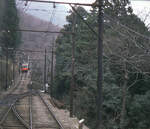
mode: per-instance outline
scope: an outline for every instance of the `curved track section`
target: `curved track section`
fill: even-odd
[[[63,125],[61,123],[56,117],[49,104],[44,100],[43,96],[44,94],[39,93],[41,92],[29,90],[27,86],[30,81],[30,80],[26,74],[26,76],[22,76],[22,80],[21,80],[20,84],[15,91],[14,91],[7,97],[11,99],[8,101],[12,103],[6,108],[5,109],[5,114],[4,112],[2,116],[0,113],[0,129],[43,129],[64,129]]]
[[[41,94],[38,92],[38,94],[43,103],[46,107],[49,112],[52,116],[53,118],[56,122],[59,127],[59,129],[64,129],[63,125],[61,123],[56,117],[54,114],[54,113],[50,107],[45,101]]]

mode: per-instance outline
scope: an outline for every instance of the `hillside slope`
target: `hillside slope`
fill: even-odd
[[[47,50],[47,67],[46,71],[50,70],[50,68],[51,48],[53,40],[59,35],[57,34],[44,33],[34,32],[22,32],[22,43],[20,46],[21,49],[31,50],[38,51],[43,51],[41,52],[24,52],[23,55],[24,55],[22,59],[26,61],[28,56],[29,56],[32,67],[32,71],[36,71],[36,76],[38,71],[41,76],[41,80],[43,80],[43,76],[44,64],[45,52],[44,54],[45,47]],[[23,29],[37,30],[50,31],[58,31],[61,29],[57,26],[56,26],[49,22],[44,21],[31,15],[24,13],[20,11],[20,28]],[[48,72],[47,73],[48,75]]]
[[[42,50],[49,46],[50,46],[51,42],[51,41],[53,38],[51,37],[55,37],[58,35],[56,34],[50,34],[34,32],[22,32],[22,40],[23,44],[21,46],[22,48],[33,49],[42,49]],[[31,15],[27,14],[21,12],[20,19],[20,28],[23,29],[38,30],[49,31],[47,30],[52,31],[58,31],[61,29],[57,26],[53,25],[53,24],[42,20]]]

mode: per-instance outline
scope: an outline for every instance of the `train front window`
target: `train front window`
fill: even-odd
[[[22,68],[29,68],[27,66],[23,66]]]

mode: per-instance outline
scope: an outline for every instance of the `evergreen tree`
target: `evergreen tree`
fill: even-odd
[[[129,7],[127,8],[128,1],[123,2],[116,0],[112,2],[105,1],[104,28],[104,58],[103,65],[104,70],[103,97],[103,125],[105,129],[130,128],[134,129],[141,128],[145,129],[149,128],[148,119],[146,119],[146,113],[137,112],[139,108],[141,111],[143,107],[139,102],[144,102],[144,106],[148,107],[149,103],[147,102],[148,94],[150,89],[148,85],[149,81],[149,75],[144,75],[143,72],[148,72],[149,67],[146,67],[149,65],[144,65],[146,61],[148,64],[148,56],[140,56],[145,54],[145,50],[141,47],[148,48],[147,39],[146,39],[123,27],[122,24],[124,24],[134,30],[146,35],[149,35],[148,29],[146,28],[144,24],[137,16],[132,13],[132,9]],[[76,29],[75,68],[75,80],[76,84],[75,91],[75,114],[80,118],[85,118],[88,125],[94,128],[96,117],[96,89],[97,67],[97,58],[96,54],[97,48],[97,38],[81,20],[77,20],[75,31]],[[58,37],[56,47],[56,70],[55,91],[57,98],[61,99],[68,104],[69,100],[69,92],[71,77],[71,48],[72,48],[70,40],[71,36],[67,34],[63,34]],[[79,7],[78,6],[77,10],[82,16],[93,28],[97,33],[97,9],[93,8],[90,13],[86,12],[83,8]],[[71,31],[72,25],[72,14],[67,17],[68,24],[63,27],[62,31]],[[140,96],[147,101],[146,102],[139,100]],[[135,113],[139,113],[140,115],[135,117]],[[136,125],[137,120],[141,124]],[[135,105],[131,107],[134,102]],[[147,112],[150,110],[146,108]],[[80,19],[79,17],[76,19]]]

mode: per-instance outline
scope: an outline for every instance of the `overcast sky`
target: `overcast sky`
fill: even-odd
[[[22,7],[24,7],[25,12],[29,13],[33,15],[41,18],[42,19],[53,22],[53,23],[61,26],[65,23],[65,16],[68,15],[68,10],[71,8],[67,5],[63,5],[57,4],[55,9],[54,10],[52,4],[38,3],[29,2],[28,4],[29,5],[25,7],[24,4],[23,4],[19,2],[18,5]],[[150,0],[132,0],[131,3],[133,9],[135,14],[138,15],[143,21],[145,18],[145,16],[148,16],[147,20],[145,21],[147,25],[148,24],[150,23],[150,16],[147,14],[150,14]],[[56,1],[72,2],[83,3],[92,3],[96,0],[53,0]]]
[[[133,0],[131,2],[131,4],[133,8],[134,13],[144,21],[145,21],[145,23],[147,26],[150,22],[150,0],[135,0],[137,1]]]

